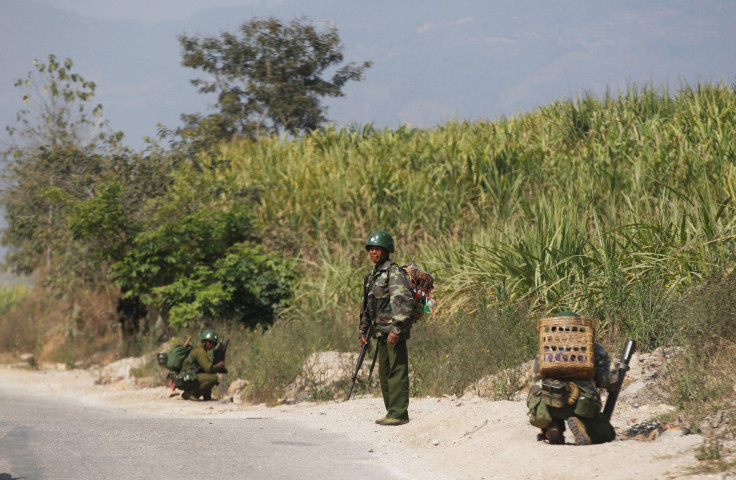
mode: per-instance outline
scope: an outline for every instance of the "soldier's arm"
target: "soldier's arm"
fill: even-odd
[[[201,367],[204,373],[218,373],[222,371],[222,368],[220,364],[213,365],[212,361],[207,353],[203,348],[192,350],[192,354],[194,355],[194,359]]]
[[[595,363],[595,376],[596,386],[607,390],[618,382],[618,370],[612,362],[608,353],[598,342],[594,343]]]
[[[363,281],[363,291],[362,289],[363,296],[361,299],[361,309],[359,317],[359,338],[365,337],[369,327],[369,320],[366,316],[364,308],[365,308],[365,297],[367,294],[366,290],[367,280],[367,276]]]

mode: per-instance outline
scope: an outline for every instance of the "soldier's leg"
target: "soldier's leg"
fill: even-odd
[[[599,412],[594,418],[580,418],[580,420],[584,426],[588,436],[593,444],[597,444],[609,442],[615,440],[616,436],[615,430],[609,421]]]
[[[376,341],[376,348],[378,348],[379,377],[381,390],[386,410],[388,411],[390,403],[389,400],[389,388],[388,381],[390,368],[390,363],[388,351],[388,344],[384,336]]]
[[[393,346],[387,344],[387,354],[389,362],[389,366],[387,382],[388,386],[388,418],[405,420],[409,419],[408,411],[409,399],[409,378],[408,351],[405,338]]]
[[[219,384],[217,374],[213,373],[198,373],[197,376],[198,386],[195,390],[196,396],[203,396],[205,400],[211,399],[211,392],[214,387]]]
[[[183,388],[183,391],[181,395],[184,400],[198,401],[200,394],[198,388],[198,383],[196,380],[186,385],[186,388]]]
[[[547,405],[543,400],[541,385],[536,384],[531,387],[527,401],[528,413],[531,425],[540,428],[541,432],[538,436],[538,440],[546,440],[551,444],[564,444],[564,438],[565,426],[564,419],[570,416],[573,411],[573,407],[567,406],[562,408],[558,408]]]

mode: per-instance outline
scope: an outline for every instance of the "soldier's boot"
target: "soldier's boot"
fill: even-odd
[[[579,418],[572,416],[567,419],[567,424],[575,439],[575,445],[591,445],[592,443],[583,423]]]
[[[380,424],[388,418],[389,417],[385,416],[375,421],[376,424]]]
[[[211,392],[207,392],[203,394],[203,400],[206,401],[211,401],[212,399],[212,397]]]
[[[554,419],[550,425],[542,429],[543,434],[545,439],[551,444],[564,444],[564,432],[565,428],[564,423],[560,420]]]
[[[379,425],[390,426],[397,426],[405,424],[409,422],[409,419],[399,419],[389,418],[387,417],[379,423]]]
[[[193,394],[191,394],[187,392],[183,392],[181,396],[185,400],[195,401],[199,401],[199,398]]]

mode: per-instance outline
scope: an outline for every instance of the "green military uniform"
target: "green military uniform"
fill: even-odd
[[[214,387],[219,384],[217,373],[226,373],[225,369],[219,365],[213,365],[211,354],[201,345],[192,349],[182,365],[181,373],[177,377],[177,386],[183,390],[182,397],[186,399],[197,399],[201,396],[206,400],[211,400],[211,392]]]
[[[618,377],[617,371],[612,368],[609,355],[600,344],[594,343],[595,380],[549,380],[548,385],[559,387],[563,391],[562,398],[578,397],[572,405],[564,401],[561,405],[556,403],[553,397],[543,390],[539,369],[539,358],[534,361],[534,384],[531,388],[527,400],[528,412],[532,426],[540,428],[550,443],[564,443],[562,435],[565,429],[565,420],[573,432],[576,444],[595,444],[609,442],[615,439],[615,430],[608,420],[601,412],[602,401],[597,388],[607,388],[615,384]]]
[[[387,258],[381,263],[376,265],[364,278],[363,308],[360,317],[360,337],[365,337],[370,324],[374,325],[372,336],[377,342],[380,384],[387,415],[378,422],[390,420],[408,421],[409,389],[409,374],[407,340],[410,336],[410,331],[412,322],[411,315],[414,304],[409,282],[404,270]],[[374,232],[367,243],[366,248],[372,245],[382,246],[389,252],[393,252],[393,239],[386,232]],[[386,341],[390,332],[399,336],[399,341],[393,346]],[[385,424],[397,424],[400,422],[389,422]]]

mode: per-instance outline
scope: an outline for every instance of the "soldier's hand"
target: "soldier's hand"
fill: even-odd
[[[392,332],[391,331],[388,335],[387,340],[388,344],[392,345],[393,346],[395,345],[399,342],[400,336]]]
[[[367,344],[368,342],[364,336],[361,336],[360,338],[360,342],[361,346]]]

